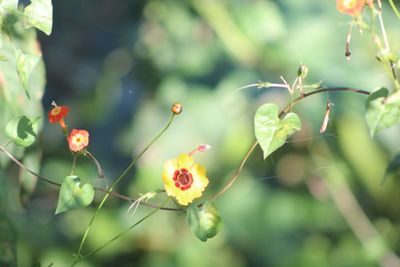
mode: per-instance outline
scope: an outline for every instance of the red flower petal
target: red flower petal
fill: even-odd
[[[69,110],[69,107],[65,106],[55,106],[48,114],[48,119],[50,123],[54,123],[58,122],[64,117],[68,114]]]

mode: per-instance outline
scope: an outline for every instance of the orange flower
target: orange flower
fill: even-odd
[[[68,114],[69,110],[70,109],[66,106],[55,106],[48,114],[48,119],[50,123],[56,123],[58,122],[64,131],[67,131],[67,127],[66,126],[63,118]]]
[[[73,129],[69,135],[67,139],[69,146],[70,150],[74,152],[78,152],[84,149],[88,146],[89,142],[89,135],[88,131],[84,130]]]
[[[337,8],[337,9],[339,12],[347,14],[351,16],[355,16],[360,14],[364,6],[366,0],[336,0]],[[367,0],[368,4],[371,6],[373,1],[371,0]]]

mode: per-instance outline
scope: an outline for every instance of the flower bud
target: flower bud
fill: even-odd
[[[180,114],[182,111],[182,105],[179,103],[174,103],[172,106],[171,111],[176,115]]]
[[[303,79],[305,79],[305,78],[307,75],[308,71],[308,67],[305,65],[304,64],[300,64],[298,70],[297,74],[298,76],[299,77]]]
[[[214,203],[210,201],[206,201],[199,209],[195,204],[190,205],[187,210],[187,219],[192,231],[196,236],[200,240],[204,242],[209,238],[214,237],[219,231],[221,227],[222,223],[221,217],[219,212]]]

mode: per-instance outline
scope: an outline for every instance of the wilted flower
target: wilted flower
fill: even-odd
[[[88,146],[89,142],[89,135],[88,131],[84,130],[73,129],[69,135],[67,139],[70,150],[74,152],[78,152],[84,149]]]

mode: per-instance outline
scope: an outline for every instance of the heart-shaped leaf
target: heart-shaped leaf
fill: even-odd
[[[38,121],[40,118],[40,116],[33,119],[29,119],[29,118],[25,116],[20,117],[15,119],[9,122],[6,127],[5,132],[8,138],[9,138],[17,145],[23,147],[31,146],[30,145],[35,142],[38,130]]]
[[[257,109],[256,114],[254,119],[255,133],[257,140],[261,147],[264,153],[264,159],[273,152],[283,145],[286,141],[288,137],[296,131],[300,130],[301,126],[301,122],[299,117],[294,113],[289,113],[282,119],[279,118],[279,107],[275,104],[269,103],[263,105]]]
[[[371,93],[366,102],[366,118],[368,125],[370,129],[370,134],[372,138],[377,132],[390,127],[400,122],[400,101],[397,101],[389,103],[385,103],[385,99],[386,99],[389,93],[388,89],[384,88],[380,88]]]
[[[76,209],[90,205],[92,203],[94,196],[94,190],[92,184],[84,184],[82,187],[79,177],[75,176],[67,176],[63,182],[60,190],[57,208],[55,214]]]
[[[24,12],[24,16],[26,21],[26,28],[35,27],[48,35],[52,32],[53,12],[53,8],[51,0],[32,0],[31,4],[25,8]]]
[[[209,238],[214,237],[219,231],[221,227],[222,223],[221,217],[219,212],[214,203],[210,201],[206,201],[199,209],[196,204],[191,204],[187,210],[187,217],[188,223],[192,231],[196,236],[200,240],[204,242]]]

